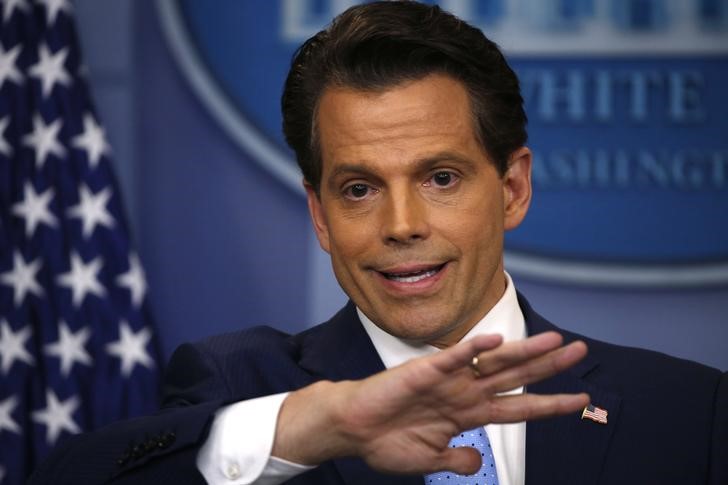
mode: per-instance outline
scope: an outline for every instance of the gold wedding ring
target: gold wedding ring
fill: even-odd
[[[478,366],[479,362],[478,356],[477,355],[472,358],[470,365],[469,365],[476,379],[482,377],[481,373]]]

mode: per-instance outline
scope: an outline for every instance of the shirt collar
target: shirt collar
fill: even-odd
[[[461,339],[466,340],[478,334],[501,334],[505,342],[526,338],[525,320],[518,304],[516,291],[510,275],[506,272],[506,288],[504,294],[490,311]],[[375,324],[357,307],[357,314],[386,368],[390,368],[401,364],[413,358],[429,355],[438,351],[436,347],[425,344],[415,343],[400,339],[384,331]]]

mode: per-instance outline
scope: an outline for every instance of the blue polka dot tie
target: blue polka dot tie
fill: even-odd
[[[481,453],[482,466],[474,475],[460,475],[456,473],[447,471],[439,472],[424,476],[426,485],[498,485],[498,478],[494,459],[490,443],[485,429],[481,427],[466,431],[454,437],[450,442],[449,447],[471,446]]]

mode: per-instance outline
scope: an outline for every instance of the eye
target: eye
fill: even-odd
[[[460,179],[455,173],[448,171],[440,171],[435,173],[425,184],[427,186],[433,186],[443,188],[451,187],[453,185]]]
[[[374,189],[366,184],[360,183],[357,183],[350,185],[344,189],[344,196],[352,200],[359,200],[364,198],[371,193]]]

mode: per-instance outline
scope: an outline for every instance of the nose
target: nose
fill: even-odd
[[[391,187],[386,193],[386,202],[381,208],[381,230],[383,242],[389,245],[405,245],[429,238],[430,230],[426,203],[414,189]]]

